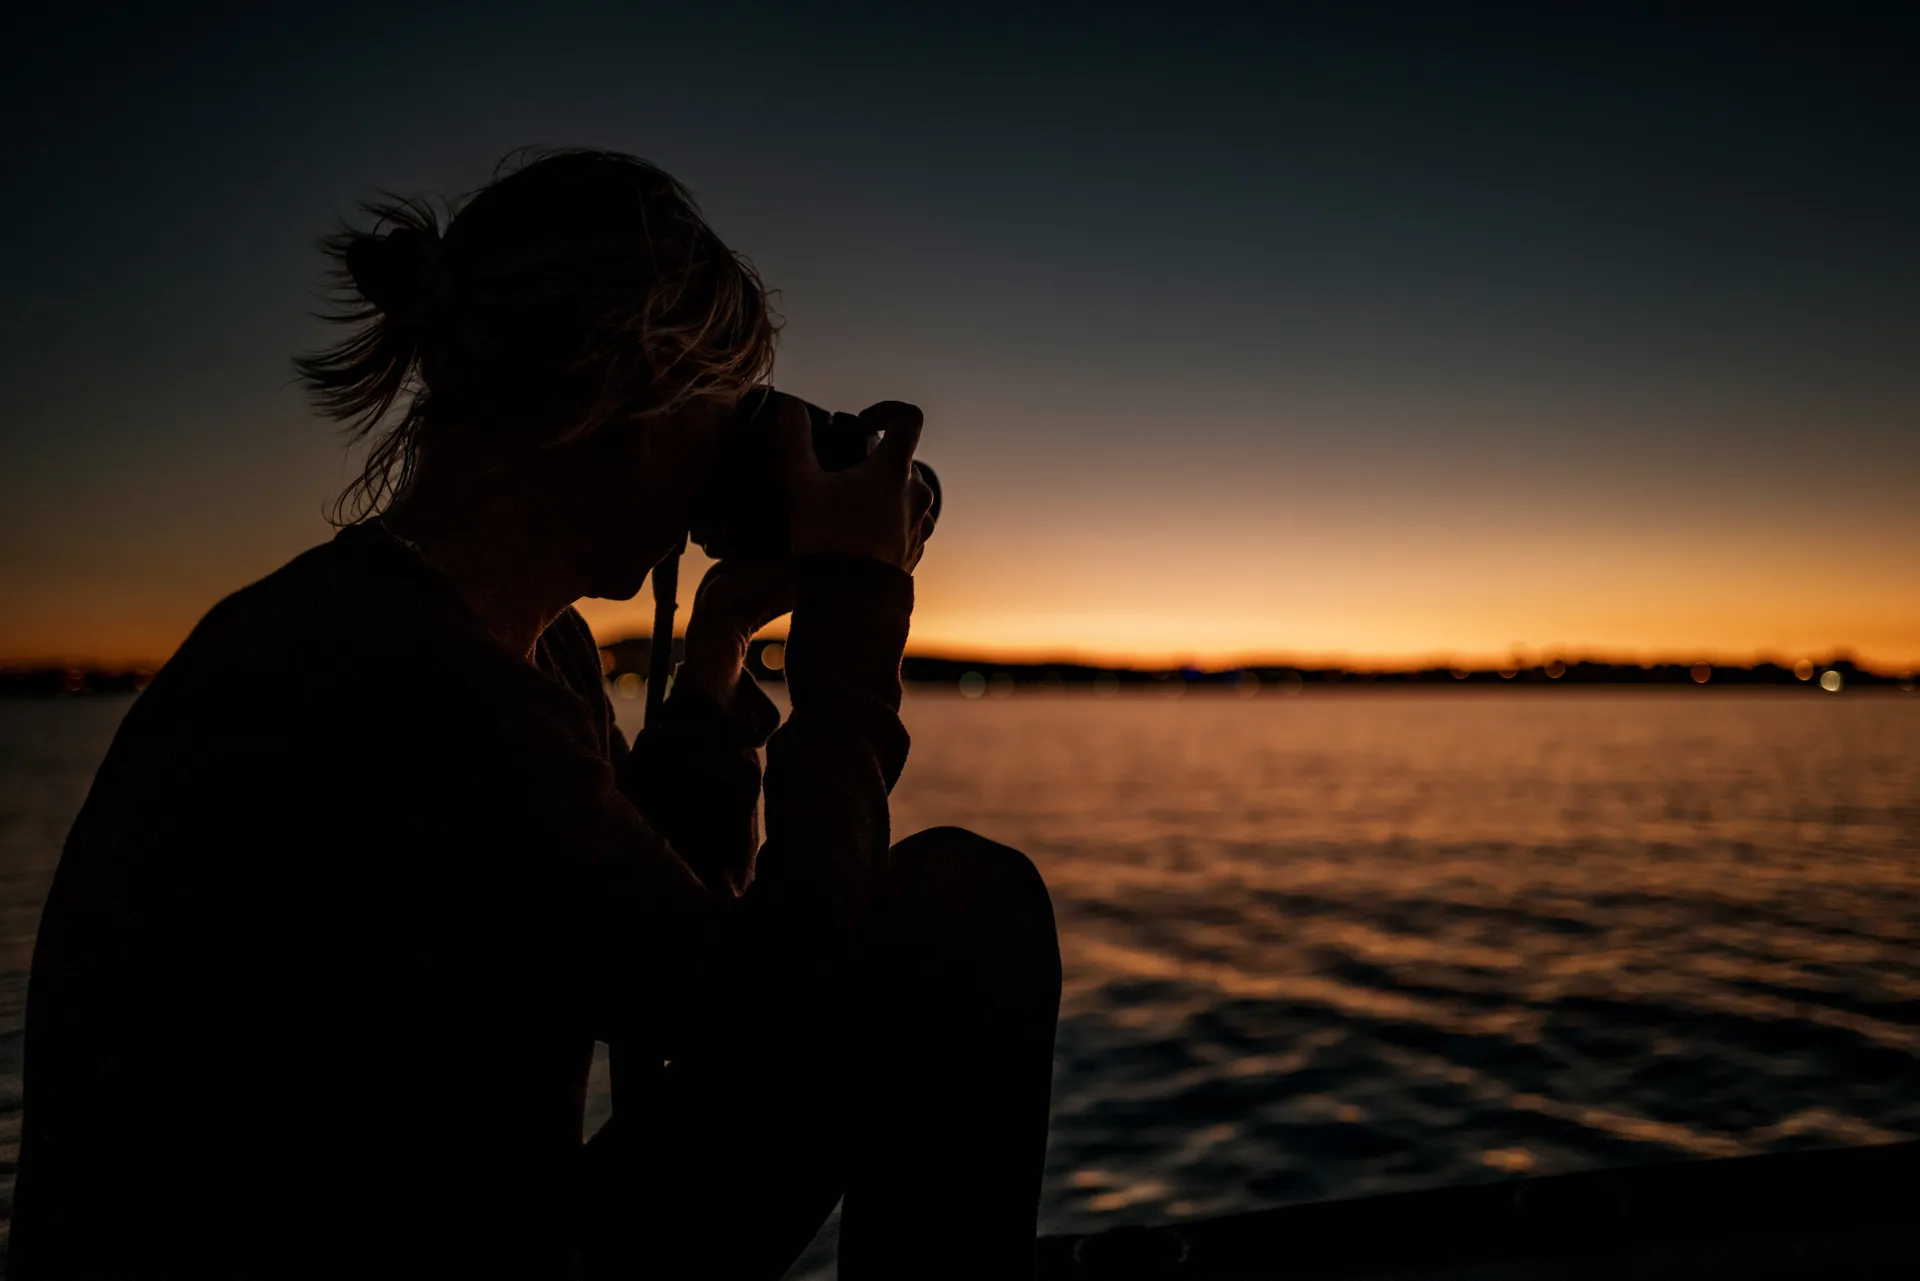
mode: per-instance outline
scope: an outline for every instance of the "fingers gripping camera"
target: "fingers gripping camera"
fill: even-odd
[[[757,388],[743,396],[734,415],[722,433],[709,479],[690,525],[689,538],[713,559],[782,558],[790,553],[790,513],[783,476],[777,394],[771,388]],[[822,472],[842,472],[866,460],[883,439],[866,420],[847,413],[836,413],[799,401],[809,420],[812,452]],[[917,459],[911,463],[916,479],[928,492],[921,536],[931,531],[941,508],[941,488],[935,472]]]

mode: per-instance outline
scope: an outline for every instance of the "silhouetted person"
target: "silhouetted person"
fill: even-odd
[[[793,560],[716,566],[699,588],[672,697],[630,750],[611,719],[595,642],[572,605],[581,596],[628,598],[681,537],[733,401],[769,369],[774,329],[759,283],[666,174],[629,156],[569,151],[536,161],[480,191],[441,234],[424,205],[380,207],[385,234],[343,232],[330,243],[351,293],[346,340],[300,366],[320,405],[373,444],[339,536],[215,606],[129,712],[68,840],[38,934],[26,1020],[24,1126],[9,1275],[779,1277],[844,1192],[842,1276],[991,1278],[1030,1275],[1060,964],[1047,891],[1023,855],[955,828],[890,841],[888,796],[907,755],[898,673],[931,495],[910,469],[921,415],[896,403],[866,412],[886,439],[864,465],[830,474],[817,468],[798,401],[780,405]],[[742,668],[749,636],[791,609],[786,723]],[[615,1120],[582,1145],[583,1098],[594,1039],[616,1047]]]

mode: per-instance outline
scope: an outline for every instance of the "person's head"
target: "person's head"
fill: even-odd
[[[770,369],[777,323],[756,273],[715,235],[682,185],[647,161],[607,151],[569,150],[547,153],[502,175],[464,201],[444,229],[427,203],[407,199],[365,206],[373,225],[342,230],[324,242],[343,296],[331,319],[351,327],[340,343],[295,362],[316,406],[368,446],[364,472],[341,497],[335,519],[351,521],[417,502],[513,504],[541,523],[594,595],[629,597],[685,529],[719,423],[742,391],[764,379]]]

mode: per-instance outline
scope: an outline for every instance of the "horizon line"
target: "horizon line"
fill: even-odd
[[[1116,654],[1055,648],[1029,650],[990,648],[970,651],[947,647],[921,647],[908,644],[905,659],[993,667],[1075,667],[1122,672],[1190,671],[1217,674],[1260,668],[1386,674],[1458,670],[1487,672],[1540,669],[1558,663],[1571,667],[1583,664],[1625,668],[1689,667],[1702,664],[1716,668],[1794,667],[1803,661],[1820,667],[1846,664],[1865,672],[1905,678],[1920,669],[1920,662],[1891,662],[1861,657],[1853,646],[1835,646],[1797,651],[1769,648],[1738,652],[1674,650],[1631,652],[1573,647],[1521,647],[1499,655],[1439,650],[1407,655],[1372,655],[1270,651],[1223,655]],[[28,658],[0,657],[0,675],[17,676],[68,671],[93,675],[128,675],[157,672],[168,660],[79,658],[71,656],[38,655]],[[602,651],[648,645],[652,637],[643,632],[598,643]],[[767,632],[753,638],[756,649],[768,643],[786,643],[786,634]]]

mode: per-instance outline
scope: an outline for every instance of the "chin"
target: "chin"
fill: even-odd
[[[607,538],[604,552],[588,559],[581,565],[587,585],[584,595],[590,598],[620,601],[631,600],[640,593],[654,567],[679,547],[677,542],[664,542],[654,530],[651,538],[640,535]],[[635,555],[635,548],[645,549],[659,547],[658,553],[642,549]]]
[[[622,601],[633,599],[644,586],[650,567],[629,558],[618,558],[628,563],[620,563],[612,557],[596,565],[590,565],[585,575],[586,583],[585,596],[589,598]]]
[[[645,581],[644,574],[629,581],[624,579],[608,583],[591,584],[585,594],[588,598],[621,601],[631,600],[638,595]]]

